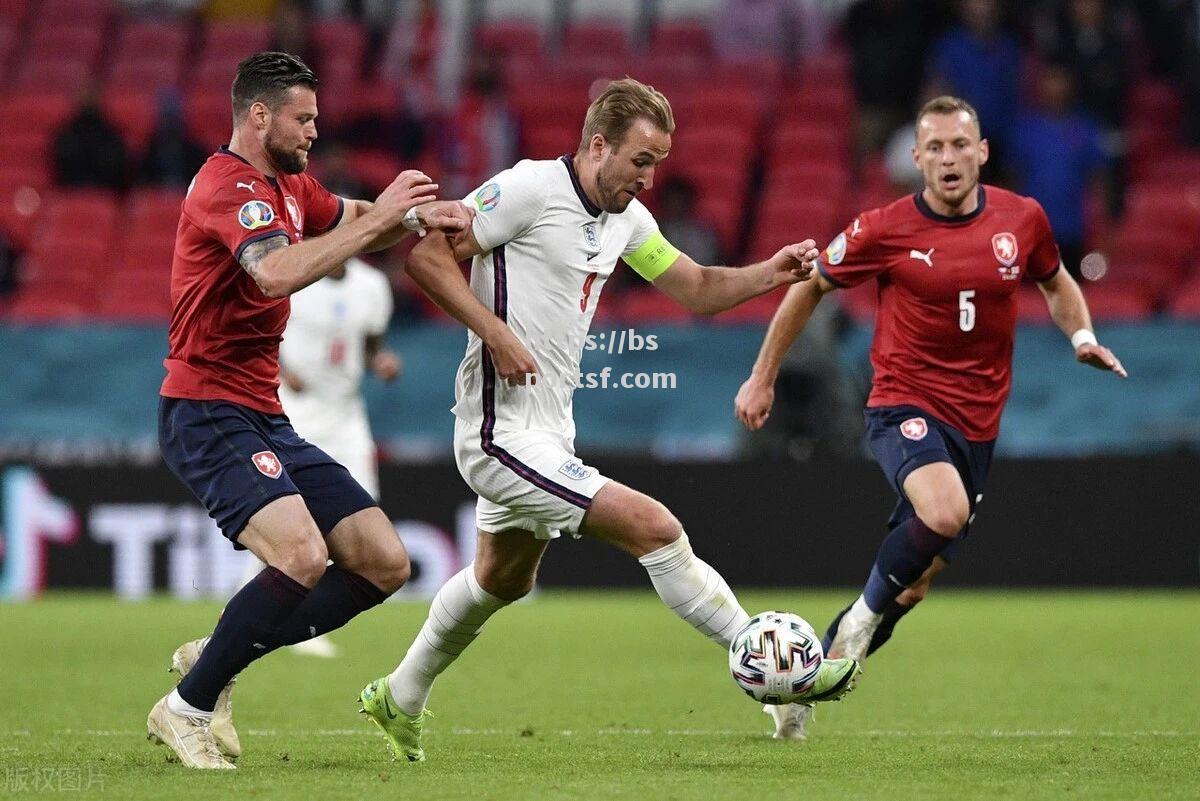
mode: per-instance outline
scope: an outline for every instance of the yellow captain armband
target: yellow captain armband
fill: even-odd
[[[679,250],[666,240],[660,231],[655,231],[652,236],[632,253],[623,257],[624,261],[630,265],[641,277],[650,282],[654,281],[660,276],[673,264],[680,254]]]

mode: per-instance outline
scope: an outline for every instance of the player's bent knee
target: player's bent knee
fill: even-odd
[[[399,590],[409,580],[411,573],[411,564],[406,550],[397,542],[396,547],[388,549],[380,558],[377,565],[371,572],[371,580],[382,590],[390,594]]]
[[[536,573],[531,573],[523,569],[505,569],[501,567],[493,567],[477,577],[480,587],[489,594],[505,601],[512,602],[524,597],[532,591],[535,584]]]
[[[299,540],[278,551],[273,559],[267,560],[269,564],[305,586],[312,587],[319,581],[325,570],[328,559],[328,552],[322,539],[318,537]]]
[[[969,509],[965,501],[960,504],[956,502],[944,502],[925,510],[918,510],[918,516],[927,527],[936,533],[948,539],[954,539],[966,525],[969,515]]]

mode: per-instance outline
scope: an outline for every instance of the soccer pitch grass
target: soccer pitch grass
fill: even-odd
[[[102,596],[56,595],[31,604],[0,606],[0,799],[51,795],[116,799],[450,799],[855,799],[1194,799],[1200,796],[1200,594],[1193,592],[936,592],[869,664],[863,682],[845,702],[821,707],[808,743],[774,742],[770,721],[728,678],[725,655],[661,607],[651,592],[554,592],[502,611],[434,690],[425,764],[392,763],[377,732],[355,713],[359,688],[392,668],[423,620],[426,604],[397,602],[373,611],[334,636],[345,655],[332,661],[278,652],[251,666],[236,686],[234,710],[244,749],[237,772],[202,774],[165,761],[166,749],[146,743],[144,720],[150,706],[173,685],[165,669],[176,644],[209,631],[220,606],[164,600],[126,604]],[[850,593],[787,591],[742,593],[748,612],[779,608],[801,613],[820,629]]]

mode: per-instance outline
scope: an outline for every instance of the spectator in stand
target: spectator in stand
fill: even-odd
[[[157,97],[157,118],[154,132],[147,146],[138,177],[140,183],[185,189],[210,154],[200,145],[188,137],[183,118],[181,98],[175,90],[162,90]],[[349,195],[354,198],[363,195]]]
[[[471,55],[467,68],[467,84],[464,96],[448,125],[441,128],[451,134],[443,139],[443,160],[447,167],[449,186],[444,187],[446,196],[457,197],[465,195],[489,176],[494,175],[518,160],[519,128],[518,117],[509,100],[503,82],[503,67],[491,53],[476,52]]]
[[[347,151],[343,146],[335,141],[323,141],[318,138],[315,147],[313,166],[322,183],[332,194],[344,198],[349,197],[354,198],[370,196],[370,190],[352,173]]]
[[[1063,60],[1071,69],[1078,103],[1103,129],[1106,149],[1114,158],[1106,190],[1110,215],[1119,215],[1122,205],[1124,163],[1118,159],[1125,149],[1122,127],[1125,123],[1125,104],[1130,82],[1129,53],[1133,52],[1128,32],[1131,22],[1127,10],[1108,0],[1069,0],[1041,17],[1036,27],[1040,50],[1048,60]]]
[[[1022,53],[1017,39],[1003,27],[999,8],[995,0],[960,0],[958,5],[960,22],[937,41],[931,61],[931,75],[936,88],[933,94],[950,94],[964,98],[974,106],[978,113],[982,130],[987,131],[991,150],[988,166],[996,167],[1006,163],[1013,122],[1019,107],[1018,84]]]
[[[1037,200],[1046,212],[1062,255],[1063,262],[1072,276],[1078,279],[1084,250],[1085,197],[1089,188],[1106,165],[1107,157],[1102,145],[1103,135],[1099,127],[1088,117],[1072,109],[1073,80],[1071,70],[1063,63],[1049,63],[1041,69],[1037,83],[1038,109],[1019,116],[1013,139],[1013,156],[1017,171],[1018,191]]]
[[[1174,79],[1182,85],[1185,102],[1183,135],[1191,145],[1200,146],[1200,0],[1162,0],[1158,3],[1146,3],[1154,9],[1153,26],[1148,30],[1152,55],[1152,63],[1165,71],[1167,77]]]
[[[942,27],[943,21],[939,6],[930,0],[864,0],[848,8],[843,27],[844,34],[851,47],[853,76],[859,108],[858,156],[878,150],[898,126],[911,119],[925,75],[926,52],[933,38]]]
[[[696,207],[697,193],[693,184],[683,178],[673,177],[665,181],[661,190],[660,208],[657,218],[661,232],[671,243],[703,264],[714,264],[721,263],[718,240],[715,232],[699,215]]]
[[[125,187],[128,174],[126,146],[116,128],[103,114],[93,90],[87,88],[82,94],[75,114],[54,137],[53,148],[56,182],[61,185],[75,187],[101,187],[117,191]]]

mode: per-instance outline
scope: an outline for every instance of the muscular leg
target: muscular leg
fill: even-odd
[[[396,706],[407,715],[417,716],[425,706],[435,680],[477,637],[487,619],[498,610],[529,593],[533,588],[541,558],[548,543],[537,539],[529,531],[512,530],[497,534],[478,532],[476,559],[443,585],[432,601],[429,616],[400,664],[387,680]]]
[[[680,522],[657,500],[611,480],[597,492],[581,526],[581,533],[610,543],[638,558],[649,574],[652,584],[665,604],[680,617],[713,641],[727,648],[733,635],[749,619],[724,579],[711,567],[694,554]]]
[[[381,603],[407,581],[410,571],[408,555],[389,520],[378,507],[369,507],[349,515],[337,524],[326,539],[329,555],[333,561],[303,603],[299,605],[281,627],[277,637],[271,643],[272,648],[298,643],[339,628],[357,615]]]
[[[325,570],[327,551],[316,525],[299,495],[288,495],[273,500],[253,515],[237,539],[268,565],[231,598],[200,656],[174,693],[195,710],[210,713],[222,688],[251,662],[268,651],[281,626],[305,599],[311,588],[317,585]]]
[[[947,462],[936,462],[916,469],[905,478],[903,488],[916,514],[892,530],[882,543],[862,595],[832,624],[826,635],[826,650],[835,657],[846,653],[857,658],[865,657],[876,634],[887,618],[892,618],[891,627],[922,597],[937,570],[932,570],[935,560],[966,524],[971,507],[961,479],[954,466]],[[890,636],[890,628],[877,646]]]

